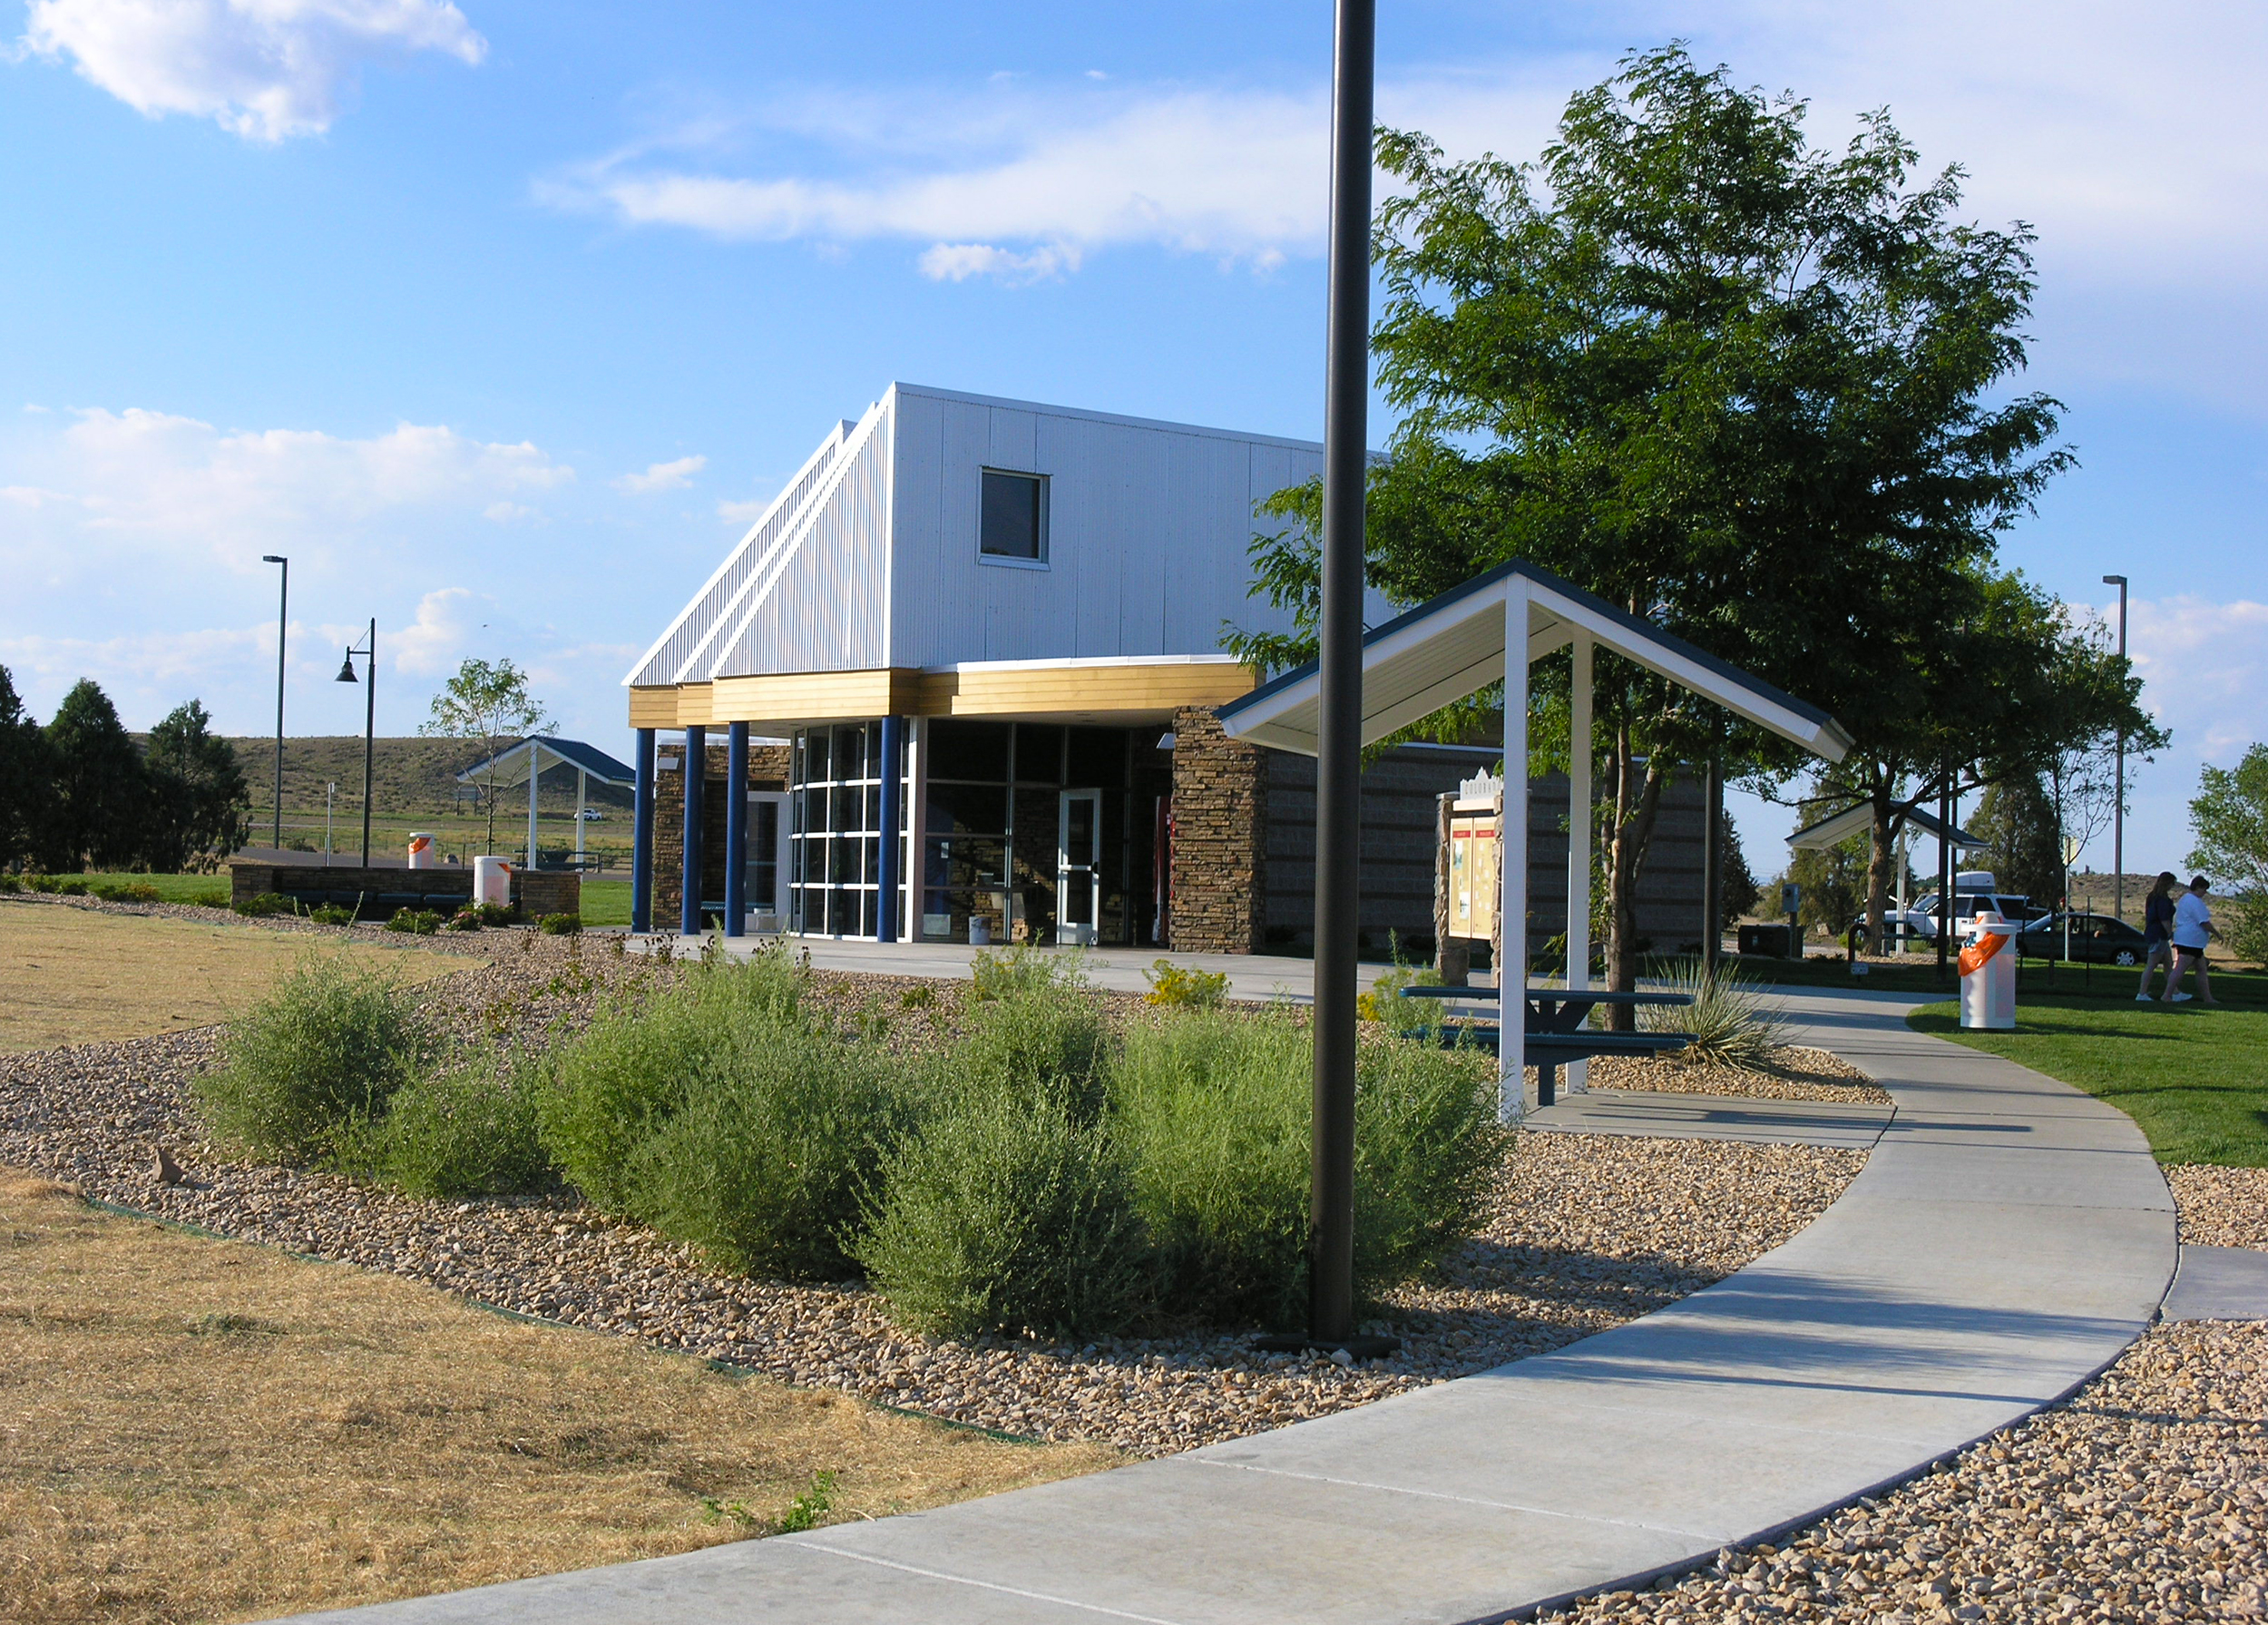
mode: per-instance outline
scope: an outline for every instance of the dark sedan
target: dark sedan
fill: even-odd
[[[2069,914],[2069,940],[2065,946],[2065,915],[2052,914],[2032,924],[2020,939],[2021,951],[2026,956],[2137,966],[2146,955],[2142,930],[2111,916],[2089,913]]]

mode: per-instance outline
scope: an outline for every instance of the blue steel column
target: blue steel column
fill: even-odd
[[[747,847],[748,800],[747,788],[749,726],[743,720],[728,724],[728,754],[726,831],[725,935],[737,938],[745,934],[745,872]]]
[[[877,934],[881,942],[898,941],[897,906],[901,868],[900,828],[903,802],[903,719],[895,715],[884,718],[881,726],[881,828]]]
[[[699,935],[702,929],[701,886],[706,750],[705,727],[691,724],[685,729],[683,836],[684,843],[680,931],[687,935]]]
[[[645,727],[636,730],[632,876],[631,930],[640,934],[651,931],[652,872],[655,798],[656,730]]]

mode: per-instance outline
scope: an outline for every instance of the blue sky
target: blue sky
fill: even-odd
[[[509,655],[530,667],[568,730],[622,749],[621,673],[836,416],[855,416],[891,377],[1270,433],[1318,434],[1328,5],[606,5],[420,0],[36,0],[0,23],[0,658],[41,717],[81,674],[101,680],[135,727],[196,694],[235,732],[272,725],[274,580],[263,553],[293,557],[291,730],[352,732],[359,698],[329,681],[347,635],[375,613],[384,655],[380,728],[406,732],[457,659]],[[1745,81],[1809,96],[1822,140],[1884,103],[1932,163],[1965,163],[1976,218],[2035,223],[2042,282],[2028,385],[2060,396],[2081,465],[2008,540],[2005,557],[2077,603],[2107,604],[2106,571],[2134,578],[2134,644],[2175,747],[2137,776],[2130,866],[2177,862],[2195,768],[2268,735],[2266,231],[2268,24],[2254,6],[1980,3],[1514,5],[1399,0],[1382,8],[1380,113],[1466,152],[1533,155],[1568,93],[1605,75],[1620,50],[1680,37]],[[1742,820],[1758,869],[1775,866],[1786,815],[1750,805]]]

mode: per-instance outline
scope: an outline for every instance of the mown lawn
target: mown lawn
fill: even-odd
[[[1953,1003],[1926,1005],[1909,1017],[1913,1028],[2012,1060],[2086,1091],[2129,1113],[2142,1128],[2160,1162],[2268,1166],[2268,1009],[2261,976],[2215,971],[2213,981],[2221,1008],[2136,1003],[2127,982],[2115,999],[2032,990],[2019,995],[2018,1027],[2009,1032],[1962,1032]]]

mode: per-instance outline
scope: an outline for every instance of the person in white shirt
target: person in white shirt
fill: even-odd
[[[2205,951],[2210,940],[2217,935],[2207,899],[2208,883],[2205,876],[2196,876],[2176,902],[2172,938],[2176,955],[2176,967],[2165,996],[2165,1003],[2189,1002],[2192,996],[2181,989],[2193,965],[2199,980],[2196,1001],[2210,1005],[2216,1003],[2211,994]]]

